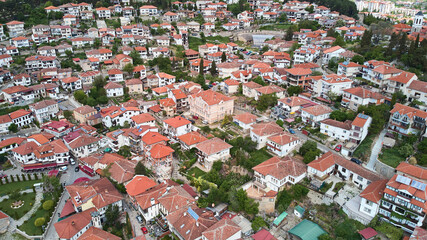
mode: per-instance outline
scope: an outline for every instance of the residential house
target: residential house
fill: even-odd
[[[208,139],[196,131],[194,131],[178,136],[178,139],[181,144],[182,149],[187,150],[189,150],[195,147],[196,147],[197,144],[205,141],[208,140]]]
[[[297,137],[291,134],[286,132],[283,132],[269,137],[268,136],[266,145],[268,150],[269,150],[275,154],[280,157],[283,157],[289,154],[293,150],[301,143],[301,140]]]
[[[29,107],[35,116],[35,117],[39,123],[43,123],[51,120],[51,118],[56,116],[59,112],[59,108],[58,103],[54,100],[42,100],[42,101],[32,104]]]
[[[108,82],[104,87],[105,91],[106,89],[107,97],[119,97],[124,95],[124,93],[123,86],[121,84],[114,82]]]
[[[396,103],[393,108],[390,112],[389,129],[400,134],[406,135],[411,134],[416,134],[425,129],[427,117],[427,112],[411,107],[403,105],[399,103]]]
[[[177,117],[167,119],[163,121],[163,133],[172,138],[176,138],[180,136],[188,133],[192,131],[194,127],[193,126],[191,122],[187,119],[180,116],[175,116]]]
[[[342,97],[341,106],[346,107],[356,112],[359,106],[374,105],[379,105],[384,103],[385,101],[385,96],[377,92],[361,87],[355,87],[353,88],[345,89],[344,88]]]
[[[306,177],[307,173],[307,169],[305,164],[299,160],[298,160],[288,156],[283,158],[277,157],[273,157],[266,161],[252,168],[254,171],[254,183],[263,189],[269,189],[277,192],[283,190],[287,184],[293,185],[299,182]]]
[[[320,104],[308,107],[302,109],[301,112],[302,121],[313,126],[319,126],[321,121],[328,118],[332,110],[330,107]]]
[[[225,116],[233,114],[234,108],[234,99],[226,96],[220,93],[210,90],[206,90],[190,96],[189,95],[188,100],[190,107],[190,111],[191,115],[195,115],[201,118],[205,121],[209,123],[216,122],[222,120]]]
[[[272,136],[278,134],[283,133],[283,128],[278,125],[274,122],[260,122],[262,123],[258,123],[251,125],[250,134],[251,139],[252,141],[257,143],[257,149],[260,149],[266,146],[267,142],[267,139]]]
[[[235,123],[244,130],[250,130],[253,124],[255,124],[258,117],[257,116],[247,112],[233,116],[233,122]]]
[[[202,165],[207,172],[211,170],[214,162],[217,161],[225,161],[231,157],[230,153],[231,145],[219,138],[215,137],[215,138],[210,139],[197,144],[196,146],[198,158],[198,162]]]

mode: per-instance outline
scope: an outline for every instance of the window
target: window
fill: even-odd
[[[368,200],[366,200],[366,204],[369,206],[373,206],[373,202]]]
[[[362,181],[363,181],[363,178],[361,176],[357,176],[357,180]]]
[[[365,207],[364,210],[365,212],[370,213],[371,213],[371,209]]]

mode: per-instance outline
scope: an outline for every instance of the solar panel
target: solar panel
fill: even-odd
[[[357,116],[363,119],[367,119],[370,117],[364,114],[361,114],[361,113]]]
[[[426,190],[426,184],[413,180],[412,179],[411,186],[419,190],[424,191]]]
[[[191,208],[192,207],[189,207],[187,212],[197,221],[199,218],[198,214],[194,212]]]
[[[403,184],[408,185],[411,183],[411,179],[407,177],[400,175],[398,175],[396,179],[396,181]]]
[[[123,107],[121,107],[120,109],[121,111],[125,111],[127,110]]]

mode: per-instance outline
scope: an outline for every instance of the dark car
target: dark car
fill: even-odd
[[[142,227],[141,229],[143,233],[143,234],[147,234],[148,232],[147,228],[146,227]]]
[[[79,168],[78,165],[75,169],[75,172],[79,172]]]
[[[351,161],[359,165],[363,164],[361,163],[363,162],[355,158],[351,158]]]
[[[338,144],[335,148],[335,151],[340,152],[342,147],[341,143],[339,146]]]

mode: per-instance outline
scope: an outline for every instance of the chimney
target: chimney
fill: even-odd
[[[74,220],[73,222],[72,220],[71,225],[74,226],[75,224]]]

